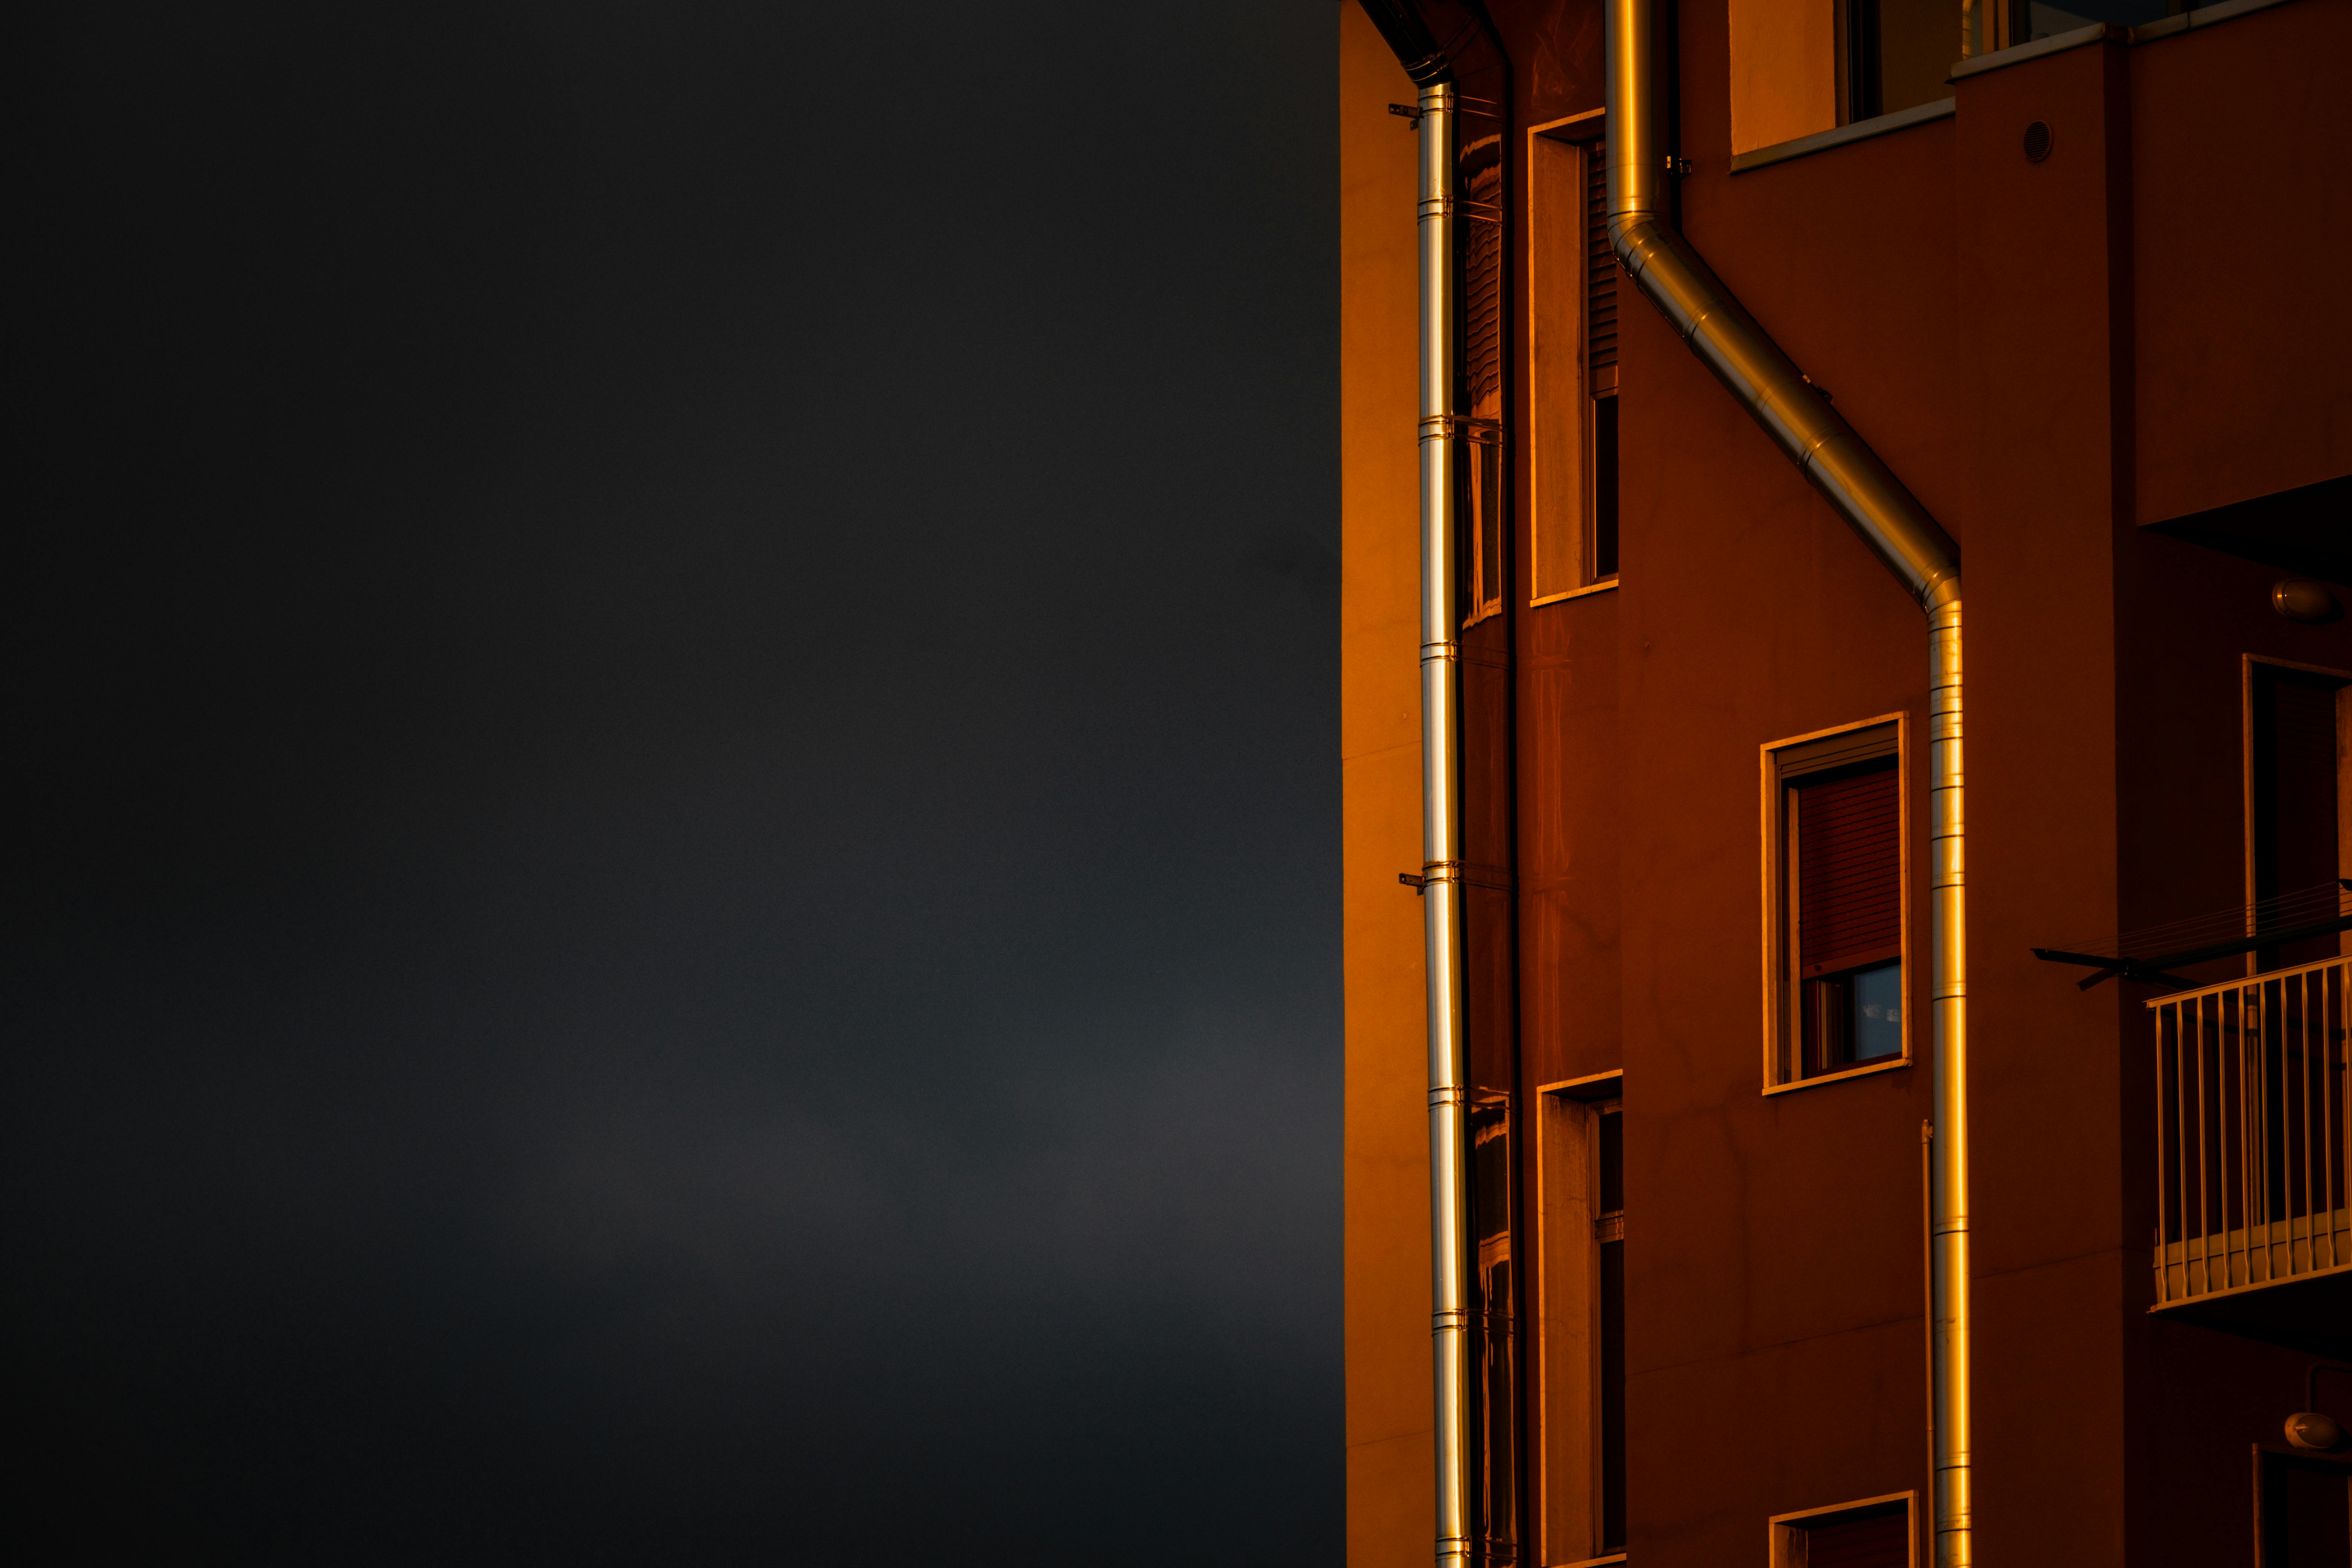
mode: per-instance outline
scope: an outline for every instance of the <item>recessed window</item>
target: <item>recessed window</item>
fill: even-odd
[[[1948,77],[1956,62],[2088,24],[2093,18],[2024,0],[1728,0],[1731,152],[1741,153],[1953,97]],[[2168,0],[2074,0],[2108,21],[2138,22],[2164,16]]]
[[[2049,37],[2100,23],[2130,26],[2153,22],[2190,8],[2181,0],[2071,0],[2067,5],[2044,5],[2038,0],[2009,0],[2005,5],[1997,2],[1989,7],[1993,14],[1990,19],[2010,24],[2000,47]]]
[[[2344,1563],[2352,1556],[2352,1465],[2321,1456],[2257,1450],[2255,1510],[2260,1563],[2265,1568]]]
[[[1502,142],[1499,126],[1490,116],[1465,110],[1458,172],[1464,275],[1463,321],[1464,397],[1457,504],[1461,526],[1461,621],[1465,626],[1500,613],[1507,563],[1508,529],[1502,441],[1505,313],[1503,306]]]
[[[1605,117],[1596,110],[1529,133],[1529,392],[1532,579],[1528,602],[1537,605],[1614,584],[1619,573],[1619,376],[1617,319],[1620,271],[1607,231]]]
[[[2247,756],[2249,900],[2263,901],[2327,888],[2352,871],[2352,846],[2342,829],[2352,772],[2344,765],[2345,742],[2352,734],[2352,678],[2338,672],[2251,659],[2247,660]],[[2328,934],[2261,951],[2252,960],[2257,970],[2288,967],[2339,955],[2345,939]]]
[[[1765,751],[1769,1031],[1769,1084],[1782,1086],[1907,1059],[1907,994],[1905,958],[1905,878],[1900,721],[1884,721],[1768,747]]]
[[[1479,1454],[1473,1524],[1482,1562],[1516,1562],[1518,1459],[1517,1343],[1516,1305],[1518,1289],[1514,1254],[1513,1190],[1517,1173],[1511,1144],[1512,1116],[1507,1096],[1482,1096],[1473,1106],[1469,1122],[1471,1141],[1471,1222],[1477,1252],[1471,1282]]]
[[[1963,5],[1959,0],[1838,0],[1837,59],[1840,123],[1864,120],[1953,96],[1946,79],[1960,56],[1963,27],[1972,19],[1984,0]]]
[[[1542,1327],[1533,1342],[1540,1363],[1531,1371],[1539,1394],[1530,1518],[1539,1533],[1537,1562],[1576,1564],[1605,1560],[1624,1550],[1626,1535],[1625,1352],[1625,1245],[1627,1209],[1623,1171],[1622,1078],[1614,1072],[1544,1087],[1540,1092],[1537,1182],[1539,1268],[1532,1307]]]

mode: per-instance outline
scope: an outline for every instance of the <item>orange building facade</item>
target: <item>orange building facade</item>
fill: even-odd
[[[1958,1393],[1934,1393],[1927,1162],[1936,1127],[1929,671],[1921,607],[1611,253],[1609,18],[1604,0],[1430,1],[1339,8],[1349,1554],[1352,1565],[1465,1564],[2305,1564],[2352,1561],[2348,1454],[2307,1411],[2352,1426],[2352,1105],[2347,1085],[2352,805],[2352,0],[2245,0],[2197,12],[2105,0],[2092,14],[1957,0],[1693,0],[1656,5],[1672,225],[1950,540],[1967,567],[1967,1375]],[[1397,39],[1433,39],[1463,103],[1453,162],[1459,214],[1461,526],[1450,655],[1458,663],[1459,858],[1425,861],[1421,358],[1418,160],[1426,104]],[[1472,1384],[1458,1411],[1433,1398],[1430,1009],[1423,879],[1434,875],[1463,910],[1460,972]],[[1937,1529],[1933,1430],[1956,1398],[1969,1405],[1965,1528]],[[1445,1420],[1462,1421],[1468,1524],[1439,1542]]]

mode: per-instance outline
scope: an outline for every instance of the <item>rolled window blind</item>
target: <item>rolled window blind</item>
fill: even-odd
[[[1587,150],[1587,363],[1593,375],[1593,391],[1597,395],[1615,389],[1617,356],[1617,266],[1608,232],[1608,200],[1606,173],[1606,140],[1591,141]]]
[[[1860,770],[1796,784],[1799,959],[1801,976],[1810,977],[1898,955],[1901,938],[1899,798],[1894,757]]]

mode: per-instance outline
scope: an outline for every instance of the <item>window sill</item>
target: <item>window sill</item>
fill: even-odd
[[[1730,172],[1736,174],[1848,143],[1866,140],[1954,114],[1955,100],[1948,98],[1734,155],[1730,162]]]
[[[2111,24],[2093,23],[2088,26],[2018,45],[1956,63],[1946,79],[1948,84],[1979,74],[2103,41],[2110,33]],[[2128,35],[2129,29],[2116,26],[2111,29],[2117,35]]]
[[[1945,79],[1948,83],[2112,38],[2116,42],[2137,45],[2213,25],[2284,4],[2289,0],[2226,0],[2133,27],[2099,23],[1958,62]],[[1736,174],[1844,144],[1869,139],[1955,113],[1955,100],[1946,99],[1733,155],[1728,167]]]
[[[1607,581],[1528,601],[1530,608],[1555,604],[1616,590],[1620,584],[1620,579],[1613,577]],[[1569,1568],[1580,1568],[1580,1565],[1569,1565]]]
[[[2107,39],[2136,46],[2183,32],[2210,26],[2284,3],[2287,0],[2224,0],[2220,4],[2199,7],[2149,23],[2128,26],[2100,22],[1956,63],[1946,81],[1950,82]]]
[[[1914,1060],[1906,1054],[1811,1077],[1765,1086],[1763,1092],[1767,1096],[1786,1093],[1910,1067]]]

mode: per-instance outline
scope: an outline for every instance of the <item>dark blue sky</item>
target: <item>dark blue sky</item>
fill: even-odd
[[[1334,17],[1329,0],[1173,6],[473,4],[54,5],[16,55],[20,499],[7,591],[15,784],[7,903],[7,1359],[68,1562],[490,1563],[1337,1561],[1340,1546]]]

